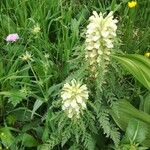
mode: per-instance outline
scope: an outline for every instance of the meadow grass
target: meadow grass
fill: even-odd
[[[59,110],[60,104],[60,90],[65,81],[73,78],[82,79],[85,75],[87,71],[84,61],[85,39],[85,35],[86,27],[88,23],[88,19],[91,15],[93,10],[107,14],[110,11],[114,11],[114,16],[119,20],[118,25],[117,38],[118,46],[115,51],[117,53],[133,53],[145,55],[143,53],[150,51],[150,20],[149,16],[150,12],[150,0],[138,0],[135,8],[128,8],[128,0],[72,0],[1,0],[0,3],[0,65],[0,110],[1,133],[5,133],[10,136],[7,140],[1,136],[1,145],[6,148],[12,144],[13,138],[9,130],[15,130],[16,134],[20,133],[24,137],[18,136],[15,143],[19,142],[19,146],[14,144],[10,149],[25,149],[25,147],[30,147],[39,145],[45,143],[38,150],[46,149],[47,143],[54,145],[56,149],[61,149],[66,143],[66,150],[71,144],[73,149],[81,149],[80,145],[75,145],[73,140],[70,139],[72,132],[70,128],[75,126],[73,122],[63,134],[68,134],[68,140],[66,135],[60,147],[59,140],[60,131],[64,129],[62,122],[66,120],[64,116],[62,117],[53,115]],[[123,78],[124,85],[119,87],[126,92],[118,92],[115,88],[116,75],[113,71],[113,67],[117,70],[116,65],[112,63],[112,74],[109,75],[110,88],[108,88],[109,94],[106,92],[108,97],[113,97],[113,92],[120,97],[125,96],[129,93],[133,96],[131,92],[134,88],[132,84],[132,90],[128,89],[129,85],[127,80]],[[7,35],[13,33],[18,33],[20,38],[17,42],[11,43],[6,42]],[[93,133],[99,134],[94,131],[94,122],[92,125],[92,119],[94,115],[89,113],[89,121],[91,118],[91,123],[89,128],[93,129]],[[28,51],[32,60],[23,60],[22,58]],[[80,127],[85,128],[83,122],[81,121],[76,128],[77,132],[80,133]],[[87,140],[96,139],[84,131]],[[103,139],[102,142],[102,149],[106,148],[104,144],[111,141]],[[48,137],[50,132],[53,138],[54,137],[55,145]],[[40,28],[39,32],[34,32],[35,26]],[[106,114],[103,118],[107,117],[108,110],[104,110],[103,114]],[[76,133],[73,137],[79,140]],[[56,128],[59,121],[60,129]],[[31,143],[27,141],[28,137],[32,141]],[[57,129],[58,131],[56,134],[52,135]],[[86,143],[88,148],[92,145]],[[119,77],[123,77],[117,72]],[[21,138],[25,139],[20,142]],[[90,97],[94,98],[94,94]],[[100,129],[100,137],[102,131]],[[92,109],[95,109],[94,104]],[[87,121],[86,116],[84,119]],[[97,142],[99,139],[97,136]],[[83,81],[90,82],[85,80]]]

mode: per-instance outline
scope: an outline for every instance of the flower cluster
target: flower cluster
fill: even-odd
[[[62,108],[66,113],[69,118],[74,118],[72,117],[79,118],[82,111],[82,110],[86,109],[86,102],[88,98],[88,92],[87,88],[85,84],[83,85],[79,82],[74,79],[73,79],[70,84],[68,83],[64,84],[61,94],[62,102]]]
[[[109,63],[110,58],[109,57],[112,48],[114,47],[113,42],[116,35],[116,31],[117,27],[116,23],[119,22],[115,19],[113,19],[113,12],[110,12],[106,17],[101,13],[98,15],[96,11],[94,11],[92,16],[89,19],[90,22],[88,26],[87,25],[86,38],[86,42],[85,40],[86,48],[86,56],[85,56],[89,64],[90,71],[93,77],[96,78],[98,74],[98,68],[100,67],[103,72],[107,71],[106,68]]]
[[[33,61],[32,56],[27,50],[24,55],[23,53],[23,55],[19,58],[22,59],[24,61]]]

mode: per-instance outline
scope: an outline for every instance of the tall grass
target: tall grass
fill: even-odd
[[[91,15],[93,10],[100,12],[106,13],[112,10],[119,21],[118,26],[118,37],[120,44],[116,51],[119,49],[123,52],[130,53],[138,53],[143,54],[150,49],[149,43],[150,27],[149,29],[150,21],[149,17],[150,11],[150,0],[145,0],[137,1],[137,7],[131,9],[127,7],[128,0],[103,0],[99,1],[95,0],[24,0],[1,0],[0,3],[0,64],[0,118],[1,126],[0,131],[8,136],[8,138],[4,138],[0,136],[3,147],[13,150],[25,149],[25,147],[39,146],[46,150],[47,144],[59,149],[65,145],[65,149],[68,149],[69,145],[72,145],[72,149],[80,149],[84,148],[80,144],[76,145],[82,132],[86,135],[82,140],[86,139],[87,142],[85,147],[91,150],[92,144],[88,144],[95,139],[97,147],[100,147],[98,143],[99,138],[104,136],[101,130],[95,132],[95,128],[98,126],[93,120],[95,112],[91,114],[87,112],[87,116],[75,126],[74,122],[70,123],[64,116],[60,117],[60,113],[57,112],[60,110],[60,90],[65,81],[73,78],[82,79],[86,74],[87,70],[84,62],[85,34],[86,26],[88,22],[87,20]],[[122,85],[115,80],[122,78],[118,71],[117,77],[115,77],[114,68],[117,70],[116,65],[112,64],[112,72],[109,76],[108,80],[110,84],[108,88],[105,92],[104,97],[110,97],[115,99],[115,95],[120,98],[130,93],[134,97],[131,93],[132,89],[128,89],[129,85],[124,78],[124,85]],[[16,43],[8,43],[5,39],[7,35],[12,33],[18,33],[20,38]],[[33,61],[28,60],[24,61],[20,58],[27,52],[31,53]],[[37,33],[33,33],[34,26],[39,26],[41,30]],[[102,139],[103,150],[108,140]],[[104,118],[108,119],[107,110],[101,110],[105,114]],[[66,137],[62,137],[62,130],[64,130],[63,134],[67,134]],[[118,86],[122,90],[117,91],[118,89],[114,86]],[[95,105],[89,109],[95,110]],[[85,132],[88,131],[92,133],[91,135]],[[60,144],[59,140],[62,140],[62,145]],[[87,83],[90,81],[84,79]],[[90,97],[94,98],[94,94]],[[85,120],[87,124],[83,124]],[[72,140],[76,138],[76,142]],[[56,125],[59,125],[59,130]],[[70,129],[74,127],[73,131]],[[99,137],[95,137],[97,134]]]

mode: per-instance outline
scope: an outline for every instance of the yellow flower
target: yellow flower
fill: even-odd
[[[150,52],[146,52],[144,55],[145,57],[150,58]]]
[[[137,3],[137,1],[130,1],[132,2],[128,2],[128,6],[129,8],[133,8],[136,7]]]

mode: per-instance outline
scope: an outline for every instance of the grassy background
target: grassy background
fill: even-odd
[[[58,97],[59,90],[66,78],[70,78],[75,77],[81,79],[84,75],[84,68],[83,64],[85,34],[86,26],[88,23],[88,19],[91,15],[93,10],[104,13],[113,10],[115,15],[119,19],[118,28],[118,32],[119,46],[116,51],[118,50],[128,53],[139,53],[143,55],[145,52],[150,51],[150,20],[149,16],[150,12],[150,0],[137,0],[138,5],[134,8],[130,9],[127,4],[129,0],[1,0],[0,3],[0,66],[0,93],[0,106],[0,121],[3,126],[7,124],[14,127],[16,130],[22,128],[25,133],[29,127],[23,125],[27,122],[31,128],[36,125],[41,123],[43,125],[36,127],[37,133],[31,132],[31,134],[40,142],[45,142],[47,138],[47,123],[40,121],[44,120],[48,110]],[[112,98],[111,92],[121,98],[124,91],[128,91],[127,84],[132,84],[134,80],[129,78],[121,80],[120,92],[117,92],[115,74],[111,73],[109,88],[106,92],[105,95]],[[9,33],[18,33],[20,38],[16,43],[6,43],[5,38]],[[24,62],[19,58],[28,50],[32,55],[34,62]],[[141,92],[140,89],[131,85],[132,96],[135,97]],[[38,24],[42,30],[36,34],[32,34],[33,27]],[[8,143],[4,138],[5,146],[8,146],[13,137],[8,134],[10,136]],[[33,124],[31,120],[31,113],[33,113],[36,117]],[[52,132],[58,128],[50,124]],[[40,104],[44,104],[42,108],[37,109]],[[83,70],[76,71],[82,65]],[[101,145],[109,143],[104,140]],[[14,125],[15,119],[20,120]],[[26,111],[28,117],[23,117]],[[45,57],[45,53],[49,55],[49,57]],[[33,112],[38,109],[38,113]],[[51,119],[51,114],[49,114],[49,119]],[[54,124],[59,124],[56,120]],[[110,89],[110,95],[107,95]],[[38,100],[43,101],[41,103]]]

